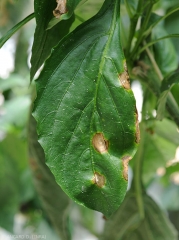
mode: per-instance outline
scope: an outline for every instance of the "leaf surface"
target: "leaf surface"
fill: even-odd
[[[51,56],[47,61],[42,72],[37,81],[37,97],[33,114],[37,122],[38,127],[39,141],[45,152],[47,164],[51,170],[55,177],[57,182],[68,195],[78,203],[103,213],[108,217],[117,209],[125,196],[127,185],[127,168],[128,162],[133,156],[139,141],[139,133],[135,101],[130,85],[128,81],[128,76],[124,57],[120,43],[120,1],[106,1],[98,14],[88,21],[81,25],[73,32],[64,38],[54,50]]]
[[[53,10],[54,10],[56,6],[56,2],[55,1],[43,0],[35,0],[34,3],[35,14],[36,22],[36,28],[34,36],[34,40],[32,50],[31,65],[31,78],[32,80],[34,76],[37,71],[41,66],[49,55],[50,55],[52,47],[54,47],[59,41],[62,38],[69,32],[69,29],[71,25],[74,20],[74,16],[68,20],[67,21],[63,21],[54,26],[52,29],[48,30],[47,29],[48,24],[50,20],[53,16]]]

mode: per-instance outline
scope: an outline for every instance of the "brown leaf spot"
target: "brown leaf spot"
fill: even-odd
[[[61,15],[67,12],[66,5],[66,0],[56,0],[57,4],[57,6],[55,10],[54,9],[53,14],[56,18],[60,18]]]
[[[124,72],[122,72],[119,76],[120,81],[122,86],[126,89],[130,89],[130,85],[129,76],[126,63],[125,61],[124,66]]]
[[[128,165],[129,161],[133,158],[131,156],[127,155],[128,156],[124,156],[122,159],[123,163],[123,176],[126,181],[128,181]]]
[[[95,172],[92,182],[98,186],[98,187],[102,188],[105,184],[105,177],[97,172]]]
[[[107,140],[105,139],[104,138],[103,134],[101,133],[96,133],[93,138],[92,143],[94,147],[99,153],[103,153],[107,152],[108,148],[108,144],[109,145]]]
[[[136,108],[135,116],[136,114],[136,133],[135,137],[136,135],[135,142],[138,143],[140,142],[140,131],[138,117],[138,113]]]

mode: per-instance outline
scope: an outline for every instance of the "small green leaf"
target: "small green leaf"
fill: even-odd
[[[94,17],[80,26],[73,32],[64,38],[54,50],[51,56],[47,61],[41,74],[37,81],[37,98],[35,102],[34,116],[37,122],[38,126],[39,141],[45,152],[47,164],[54,175],[57,182],[68,195],[78,203],[103,213],[108,217],[118,208],[125,195],[127,187],[127,167],[128,161],[134,156],[139,140],[139,131],[134,97],[128,81],[128,76],[125,61],[120,42],[120,1],[115,0],[111,1],[106,1],[98,14]]]
[[[165,91],[161,93],[159,98],[158,101],[157,106],[158,104],[157,109],[157,118],[158,120],[162,120],[164,118],[165,114],[166,105],[168,93],[168,91]]]
[[[175,72],[173,73],[172,73],[165,78],[164,79],[162,82],[161,88],[161,92],[160,96],[158,100],[157,117],[158,120],[162,120],[164,117],[165,109],[168,95],[171,89],[174,85],[179,83],[179,72]]]
[[[66,17],[67,18],[71,17],[74,11],[77,6],[82,0],[67,0],[67,9],[68,11]],[[65,14],[64,15],[65,17]]]
[[[142,156],[143,162],[143,170],[142,177],[144,185],[147,186],[156,176],[156,172],[158,168],[162,167],[166,167],[167,162],[174,158],[175,156],[176,149],[179,144],[179,139],[177,129],[174,123],[170,120],[165,119],[161,122],[155,120],[151,125],[150,120],[148,124],[146,124],[143,132],[140,133],[144,135],[143,139],[144,141],[143,145],[143,149],[145,149]],[[135,164],[137,156],[137,154],[136,154],[132,162]],[[165,130],[168,129],[168,131]]]
[[[82,0],[67,0],[67,13],[61,15],[59,18],[53,17],[49,23],[47,29],[50,29],[60,22],[62,20],[66,20],[70,18],[73,14],[75,9],[77,6]]]
[[[161,88],[161,92],[167,91],[171,89],[174,85],[175,84],[179,84],[179,71],[175,72],[170,74],[165,78],[164,79],[162,82]]]
[[[168,11],[167,13],[162,16],[160,16],[154,13],[151,14],[151,16],[150,20],[151,24],[149,24],[148,28],[144,33],[145,37],[146,35],[148,36],[151,32],[154,27],[165,19],[170,16],[174,13],[178,11],[179,11],[179,5],[177,5],[175,6]]]
[[[145,215],[144,219],[140,219],[138,210],[137,197],[131,189],[127,194],[124,201],[118,211],[113,215],[111,219],[107,221],[104,229],[104,234],[101,240],[106,240],[110,239],[117,240],[130,240],[128,239],[137,240],[146,240],[144,239],[151,240],[167,240],[171,239],[173,240],[177,240],[177,233],[165,214],[164,214],[153,200],[148,196],[144,192],[143,197]]]
[[[41,66],[49,55],[50,55],[52,47],[54,47],[59,41],[61,39],[69,32],[69,29],[74,20],[74,17],[70,18],[69,20],[60,22],[56,26],[49,30],[47,30],[48,22],[52,19],[53,15],[53,10],[54,10],[56,6],[56,2],[55,1],[43,0],[35,0],[34,5],[36,22],[37,24],[34,36],[34,41],[32,49],[31,65],[31,81],[37,71]]]
[[[147,48],[150,46],[151,46],[160,41],[165,39],[172,38],[179,38],[179,34],[171,34],[167,35],[152,41],[146,44],[145,45],[145,46],[140,49],[138,53],[140,54],[141,53]]]
[[[17,24],[11,29],[1,38],[0,39],[0,48],[4,45],[7,40],[15,33],[23,26],[32,19],[34,18],[34,13],[31,14]]]

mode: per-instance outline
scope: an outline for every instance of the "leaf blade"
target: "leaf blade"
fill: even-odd
[[[135,100],[132,92],[128,85],[122,84],[122,80],[127,73],[119,37],[119,6],[120,2],[114,1],[110,3],[106,1],[100,12],[90,20],[80,26],[73,32],[62,40],[59,45],[55,48],[51,57],[47,62],[37,82],[37,98],[35,104],[35,110],[33,114],[38,124],[39,140],[46,154],[47,164],[53,173],[58,183],[68,195],[78,203],[93,209],[103,212],[106,216],[110,216],[118,207],[123,199],[126,191],[127,185],[124,175],[124,171],[127,171],[127,164],[134,154],[137,146],[136,139],[136,113]],[[60,144],[58,142],[60,135]]]

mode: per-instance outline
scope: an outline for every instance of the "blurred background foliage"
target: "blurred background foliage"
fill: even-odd
[[[0,192],[0,238],[4,230],[14,234],[42,234],[46,235],[48,239],[54,240],[59,239],[53,228],[47,215],[44,210],[34,187],[32,174],[29,166],[28,143],[28,134],[27,129],[31,99],[34,83],[30,84],[29,77],[30,60],[31,50],[35,25],[35,20],[32,20],[13,36],[0,50]],[[145,151],[143,157],[144,161],[142,174],[144,185],[148,193],[168,215],[179,232],[179,135],[175,123],[168,117],[161,122],[156,120],[156,114],[157,98],[149,91],[147,86],[141,82],[140,84],[143,94],[143,104],[142,117],[146,127],[144,145]],[[70,209],[72,239],[97,239],[101,232],[105,221],[100,213],[95,212],[72,203]],[[1,0],[0,5],[0,38],[12,27],[26,16],[33,12],[33,1],[29,0]],[[178,39],[166,39],[155,44],[152,49],[156,60],[164,76],[178,68],[179,64],[179,43]],[[76,16],[75,20],[71,27],[70,31],[83,22],[95,14],[101,6],[103,0],[83,0],[79,5],[75,12]],[[178,32],[179,20],[179,14],[176,12],[168,17],[157,26],[152,33],[152,40],[156,39],[165,35]],[[122,2],[121,9],[121,37],[122,45],[125,52],[129,31],[129,17],[123,0]],[[155,5],[155,14],[160,15],[166,14],[170,9],[178,4],[178,0],[169,1],[167,0],[160,0]],[[171,90],[179,105],[179,84],[175,84]],[[134,10],[136,7],[136,1],[129,1]],[[130,162],[132,168],[135,160]]]

